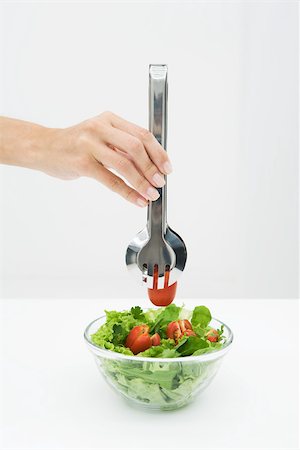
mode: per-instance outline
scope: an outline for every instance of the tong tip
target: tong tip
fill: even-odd
[[[149,73],[152,78],[158,78],[165,77],[167,74],[167,65],[165,64],[150,64],[149,67]]]

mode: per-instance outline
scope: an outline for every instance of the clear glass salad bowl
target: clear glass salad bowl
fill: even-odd
[[[90,323],[84,333],[85,340],[95,359],[98,368],[110,386],[128,400],[136,405],[155,410],[174,410],[186,405],[208,386],[216,374],[223,358],[230,348],[233,338],[230,328],[217,319],[211,319],[210,326],[217,329],[223,325],[224,329],[223,335],[225,339],[222,348],[196,356],[191,356],[172,358],[161,358],[129,356],[101,348],[92,342],[91,337],[105,322],[107,317],[103,316]]]

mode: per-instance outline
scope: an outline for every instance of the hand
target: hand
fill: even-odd
[[[50,175],[63,179],[73,179],[83,176],[92,177],[129,201],[142,207],[147,205],[148,200],[156,200],[159,196],[156,187],[162,187],[165,183],[164,176],[172,171],[171,165],[166,152],[163,148],[149,131],[129,122],[110,112],[104,112],[98,116],[71,127],[63,129],[52,129],[12,119],[1,119],[1,130],[7,136],[7,127],[11,130],[10,137],[14,141],[6,144],[15,147],[8,152],[4,147],[1,160],[5,163],[21,165],[42,171]],[[15,148],[20,146],[20,141],[25,148],[17,158]],[[4,139],[9,141],[9,136]],[[3,120],[9,122],[3,124]],[[111,171],[116,171],[118,175]],[[123,182],[123,177],[127,182]]]

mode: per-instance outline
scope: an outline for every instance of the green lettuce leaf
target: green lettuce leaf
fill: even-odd
[[[155,346],[151,347],[143,352],[139,353],[138,356],[145,357],[154,357],[164,358],[180,356],[178,352],[176,350],[174,346],[174,341],[170,339],[161,339],[161,342],[159,346]]]
[[[216,370],[217,366],[215,361],[203,362],[189,362],[185,363],[173,362],[161,364],[157,362],[139,362],[137,357],[137,362],[129,361],[117,361],[99,357],[101,368],[110,382],[114,386],[127,397],[133,398],[142,403],[150,404],[161,409],[173,409],[175,404],[178,407],[187,403],[194,392],[201,388],[201,385],[205,386],[208,380],[212,377]]]
[[[159,330],[162,337],[166,337],[166,333],[165,333],[167,325],[171,322],[177,320],[178,320],[182,307],[179,307],[174,304],[170,304],[170,305],[166,307],[161,309],[160,313],[157,316],[154,322],[151,327],[150,331],[154,333],[159,332]]]
[[[206,340],[197,336],[189,336],[186,340],[186,341],[181,344],[177,349],[181,356],[188,356],[192,355],[197,351],[201,350],[206,349],[210,346],[209,345]]]
[[[106,349],[120,352],[120,346],[124,346],[126,338],[130,331],[134,326],[139,325],[143,323],[143,319],[141,312],[139,314],[139,318],[134,317],[131,311],[106,311],[106,321],[91,337],[92,341],[97,345]],[[127,348],[125,353],[122,349],[121,353],[129,354],[128,351],[132,354],[132,352]]]
[[[197,327],[203,328],[207,327],[210,322],[212,318],[211,314],[208,308],[204,306],[198,306],[194,308],[191,321],[193,327]]]

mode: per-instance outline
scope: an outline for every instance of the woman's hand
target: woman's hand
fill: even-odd
[[[1,118],[0,122],[2,139],[0,146],[0,162],[32,168],[62,179],[73,179],[83,176],[92,177],[129,201],[142,207],[147,205],[148,200],[156,200],[159,196],[156,187],[162,187],[165,183],[163,175],[168,174],[172,171],[171,165],[166,152],[149,131],[129,122],[110,112],[104,112],[98,116],[71,127],[63,129],[51,129],[34,124],[13,119]]]

